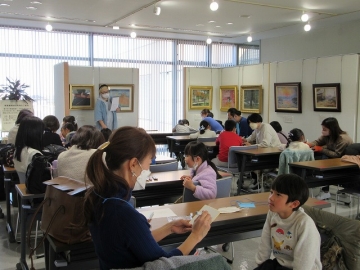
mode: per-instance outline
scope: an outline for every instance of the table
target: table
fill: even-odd
[[[21,255],[19,263],[16,265],[16,269],[21,270],[25,269],[29,269],[26,262],[26,224],[27,216],[30,209],[31,211],[31,207],[28,203],[28,201],[37,198],[44,198],[45,194],[44,193],[40,194],[32,194],[28,193],[25,184],[17,184],[15,187],[21,199],[21,209],[20,213],[21,227]]]
[[[341,161],[341,158],[336,158],[332,159],[328,159],[309,161],[289,163],[290,170],[295,173],[301,176],[306,182],[309,187],[310,188],[328,185],[336,185],[356,181],[360,179],[359,166],[353,163]]]
[[[156,210],[169,208],[178,216],[187,216],[191,213],[195,213],[196,211],[200,210],[202,206],[206,204],[217,209],[221,207],[225,207],[235,205],[236,201],[247,202],[252,201],[256,203],[256,208],[243,209],[242,211],[229,214],[220,214],[212,224],[209,232],[205,238],[197,245],[197,248],[229,242],[237,241],[261,236],[262,229],[265,222],[267,213],[269,209],[267,202],[269,194],[269,192],[264,193],[250,194],[240,196],[184,203],[170,205],[164,206],[152,207],[151,210]],[[181,235],[173,234],[160,241],[159,243],[164,249],[169,250],[177,247],[187,238],[188,234]],[[319,208],[330,207],[331,203],[324,201],[320,201],[313,198],[309,198],[305,205]],[[156,218],[151,221],[151,225],[152,229],[159,228],[167,222],[167,218]],[[139,212],[150,210],[146,208],[144,209],[139,209]]]
[[[196,141],[198,139],[196,138],[190,138],[190,136],[189,135],[186,135],[182,136],[166,136],[168,145],[169,153],[170,151],[170,156],[172,156],[172,153],[177,153],[178,157],[181,162],[182,168],[185,168],[185,161],[183,155],[183,153],[187,144],[192,141]]]
[[[182,196],[183,192],[183,180],[180,180],[181,176],[191,174],[191,170],[175,170],[177,171],[172,171],[153,173],[148,178],[153,180],[147,181],[146,186],[144,190],[133,191],[132,194],[136,199],[136,206],[138,207],[164,204],[168,203],[172,203]],[[224,177],[230,176],[232,175],[224,172],[218,172]],[[153,178],[158,179],[154,181]]]
[[[16,242],[11,218],[11,208],[10,199],[11,185],[12,181],[14,184],[13,177],[16,172],[15,168],[8,167],[4,165],[3,164],[4,178],[5,191],[6,199],[6,229],[8,233],[9,242],[11,243],[15,243]]]
[[[173,133],[172,132],[156,131],[147,131],[147,132],[153,139],[156,145],[168,144],[167,143],[167,141],[166,137],[168,136],[172,136]]]
[[[251,149],[237,150],[235,152],[237,159],[238,169],[240,173],[240,179],[238,187],[238,194],[240,193],[241,185],[243,182],[244,175],[246,171],[250,171],[266,169],[278,168],[279,164],[279,157],[281,152],[277,147],[273,147],[265,148],[257,147],[259,148]],[[260,181],[260,179],[257,180]]]

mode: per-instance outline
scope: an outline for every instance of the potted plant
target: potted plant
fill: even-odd
[[[11,81],[9,78],[6,78],[9,83],[9,85],[3,85],[1,90],[0,88],[0,96],[2,100],[23,100],[27,102],[28,101],[34,101],[24,90],[30,86],[23,84],[20,83],[20,80]]]

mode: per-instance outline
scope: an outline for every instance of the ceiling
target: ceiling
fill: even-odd
[[[305,10],[309,15],[312,29],[330,26],[351,21],[360,20],[360,0],[250,0],[246,1],[236,0],[217,0],[220,8],[216,11],[211,11],[209,7],[211,0],[107,0],[0,0],[0,24],[33,27],[44,27],[48,22],[52,24],[54,29],[124,34],[128,35],[132,31],[136,31],[138,36],[167,37],[171,38],[205,40],[208,36],[214,41],[238,43],[246,42],[247,36],[251,34],[254,41],[262,39],[300,32],[304,32],[303,27],[305,23],[300,21],[300,17]],[[161,13],[158,17],[154,13],[154,6],[161,7]],[[119,26],[121,30],[113,30],[112,26]],[[28,9],[32,7],[37,9]]]

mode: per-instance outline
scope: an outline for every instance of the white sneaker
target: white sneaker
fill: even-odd
[[[323,200],[330,199],[331,195],[330,196],[330,192],[325,192],[321,191],[319,194],[319,195],[316,196],[316,199],[321,200]]]

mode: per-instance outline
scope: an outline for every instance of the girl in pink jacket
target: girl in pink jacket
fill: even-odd
[[[216,167],[208,158],[208,151],[205,145],[201,142],[194,141],[187,144],[184,151],[185,157],[185,161],[188,166],[193,169],[190,176],[186,175],[182,176],[183,184],[184,187],[193,191],[193,196],[201,200],[213,199],[216,198],[217,192],[216,180],[222,177],[218,172]],[[195,181],[199,182],[199,186],[194,184]]]

